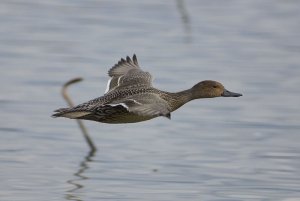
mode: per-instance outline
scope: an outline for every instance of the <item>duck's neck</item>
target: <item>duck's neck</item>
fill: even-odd
[[[172,111],[176,110],[177,109],[186,103],[194,99],[193,95],[192,94],[192,89],[187,89],[189,90],[184,90],[179,92],[173,93],[167,93],[167,96],[169,96],[165,98],[167,98]]]

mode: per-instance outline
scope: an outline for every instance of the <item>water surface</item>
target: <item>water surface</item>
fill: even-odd
[[[300,82],[299,1],[250,0],[246,1],[195,1],[122,1],[118,0],[108,1],[36,1],[2,0],[0,12],[0,92],[0,199],[17,201],[26,200],[152,200],[216,200],[220,201],[257,200],[280,200],[291,201],[300,200],[300,106]],[[66,105],[60,94],[61,85],[69,79],[80,76],[85,78],[84,82],[70,87],[70,93],[77,104],[102,95],[106,87],[107,70],[121,58],[133,53],[137,54],[141,66],[155,77],[154,85],[162,90],[176,91],[188,88],[200,80],[211,79],[221,81],[228,90],[243,93],[243,98],[221,98],[193,101],[172,114],[172,120],[159,118],[137,124],[113,125],[85,122],[90,134],[99,149],[96,153],[90,153],[75,122],[67,119],[54,119],[50,117],[53,110]]]

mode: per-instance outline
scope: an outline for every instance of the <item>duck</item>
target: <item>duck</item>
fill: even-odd
[[[71,119],[76,119],[89,120],[104,123],[116,124],[127,123],[134,123],[148,120],[162,116],[171,119],[171,113],[192,100],[205,98],[226,97],[240,97],[242,94],[229,91],[219,82],[211,80],[205,80],[198,83],[189,89],[177,92],[169,92],[157,89],[152,84],[153,77],[150,73],[142,70],[139,65],[136,54],[135,53],[131,59],[128,55],[125,59],[122,58],[108,71],[109,79],[106,90],[103,96],[96,98],[73,107],[65,108],[61,108],[54,111],[53,117],[63,117]]]

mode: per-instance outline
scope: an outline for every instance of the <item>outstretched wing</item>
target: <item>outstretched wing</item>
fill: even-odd
[[[124,60],[123,58],[108,71],[108,75],[112,78],[107,82],[107,87],[105,93],[107,93],[117,88],[128,87],[139,87],[143,86],[144,87],[148,87],[152,86],[152,77],[150,73],[142,71],[139,66],[138,63],[136,55],[134,54],[132,58],[132,59],[128,56]]]

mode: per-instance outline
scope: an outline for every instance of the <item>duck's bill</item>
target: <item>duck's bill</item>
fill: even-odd
[[[238,97],[242,96],[242,94],[233,92],[231,92],[225,89],[223,93],[222,92],[221,96],[226,97]]]

